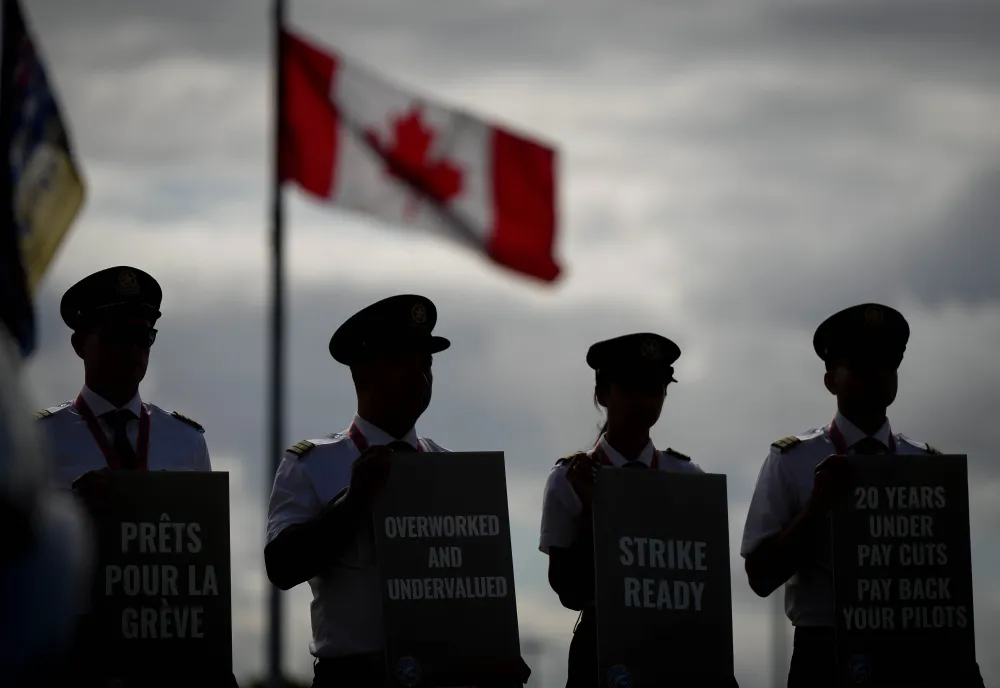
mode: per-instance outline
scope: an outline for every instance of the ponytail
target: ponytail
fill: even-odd
[[[600,440],[603,435],[607,432],[609,425],[605,414],[605,419],[596,438],[592,444],[592,445],[596,445]],[[601,406],[599,402],[597,390],[595,388],[594,397],[594,404],[596,409],[601,410]]]
[[[595,446],[599,442],[601,438],[608,430],[608,424],[607,420],[605,420],[594,442]]]

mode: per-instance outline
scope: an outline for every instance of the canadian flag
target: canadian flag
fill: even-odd
[[[283,118],[280,169],[283,181],[293,181],[313,197],[392,222],[416,226],[460,240],[509,269],[547,281],[554,281],[561,271],[553,257],[557,221],[556,202],[556,152],[551,148],[457,110],[424,99],[393,86],[371,72],[286,30],[282,35],[283,89]]]

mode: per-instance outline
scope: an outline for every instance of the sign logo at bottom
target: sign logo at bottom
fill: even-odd
[[[618,664],[611,667],[608,673],[607,679],[609,688],[631,688],[631,677],[627,668],[622,665]]]
[[[870,664],[867,657],[863,655],[858,654],[852,656],[848,663],[848,676],[851,681],[855,683],[865,683],[870,677]]]
[[[421,676],[421,669],[418,661],[414,658],[410,656],[404,656],[398,660],[396,667],[396,677],[401,685],[411,688],[419,683]]]

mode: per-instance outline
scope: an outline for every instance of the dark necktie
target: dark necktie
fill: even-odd
[[[880,441],[872,437],[867,437],[854,444],[852,448],[857,455],[878,455],[884,453],[886,449],[885,445]]]
[[[407,442],[401,440],[397,440],[388,444],[387,447],[394,452],[407,453],[412,453],[417,451],[414,447]]]
[[[626,462],[621,468],[636,469],[641,470],[651,468],[646,464],[639,460],[634,460]]]
[[[129,421],[135,419],[135,414],[127,409],[120,409],[102,415],[112,431],[113,447],[115,454],[119,460],[122,468],[128,470],[135,470],[138,466],[138,458],[128,438],[126,428]]]

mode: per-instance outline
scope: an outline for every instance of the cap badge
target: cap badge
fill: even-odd
[[[422,325],[425,324],[427,317],[426,309],[423,304],[418,303],[413,306],[411,310],[411,316],[414,323],[418,325]]]
[[[660,355],[660,348],[658,343],[654,340],[646,340],[643,344],[641,350],[641,354],[643,358],[657,360]]]
[[[118,292],[123,295],[137,295],[140,291],[139,284],[135,274],[130,270],[122,270],[118,276]]]
[[[865,312],[865,319],[868,324],[875,325],[881,325],[884,319],[883,313],[881,309],[875,306],[870,306]]]

